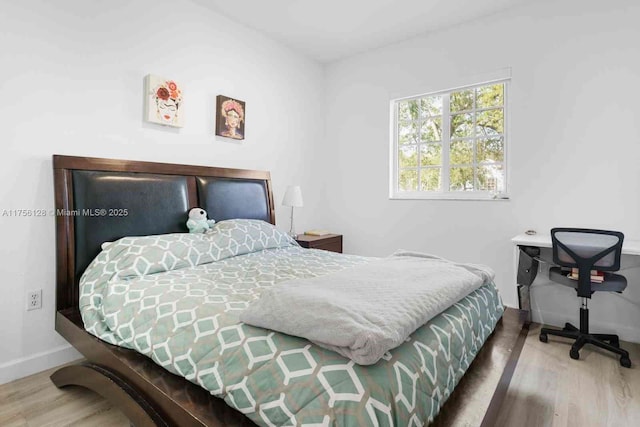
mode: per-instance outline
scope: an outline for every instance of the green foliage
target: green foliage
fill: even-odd
[[[403,101],[398,104],[398,117],[400,122],[404,122],[408,121],[417,120],[418,118],[418,114],[419,106],[418,101],[414,100],[409,101]]]
[[[433,142],[442,140],[442,117],[436,117],[434,118],[430,118],[422,121],[421,130],[421,142]]]
[[[422,169],[420,172],[420,179],[421,191],[440,191],[440,186],[441,168],[429,168],[427,169]]]
[[[421,162],[420,166],[436,166],[441,165],[442,161],[442,145],[439,143],[434,143],[432,144],[422,144],[420,147],[420,154]]]
[[[400,145],[405,144],[414,144],[419,142],[418,140],[419,136],[417,123],[412,122],[400,122],[398,126],[398,142]]]
[[[451,138],[458,138],[469,137],[473,136],[474,132],[473,125],[473,114],[469,113],[464,114],[454,115],[451,116]]]
[[[470,89],[451,93],[450,100],[450,111],[455,112],[469,110],[473,109],[474,97],[474,89]]]
[[[504,130],[503,128],[504,122],[504,112],[502,108],[497,109],[487,110],[477,113],[476,132],[476,136],[494,136],[503,134]]]
[[[431,96],[433,97],[421,98],[420,103],[421,117],[434,116],[441,116],[442,114],[443,99],[442,96]]]
[[[450,191],[468,191],[473,190],[473,167],[450,167]]]
[[[477,153],[477,163],[488,162],[500,162],[504,161],[504,146],[502,137],[495,137],[487,139],[481,138],[476,141]]]
[[[459,140],[457,141],[452,141],[450,148],[450,165],[469,164],[473,164],[473,142],[466,140]]]
[[[400,170],[399,175],[399,191],[417,191],[418,185],[418,173],[416,169],[412,170]]]
[[[418,154],[416,146],[404,146],[399,148],[398,156],[399,164],[400,168],[417,167],[418,165]]]
[[[484,86],[480,87],[476,89],[476,104],[478,109],[486,108],[502,106],[504,99],[504,84],[496,84],[498,85]]]

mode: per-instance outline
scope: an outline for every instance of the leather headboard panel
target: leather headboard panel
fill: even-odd
[[[253,219],[259,219],[270,223],[270,211],[267,185],[265,180],[255,180],[209,177],[200,177],[196,177],[198,196],[202,208],[206,210],[209,218],[218,221],[234,218]]]
[[[186,227],[187,214],[189,208],[187,178],[182,176],[120,172],[107,172],[72,170],[74,200],[75,258],[75,276],[77,282],[88,265],[100,251],[100,246],[103,242],[112,241],[127,236],[153,235],[188,231]],[[107,210],[102,212],[95,210]]]

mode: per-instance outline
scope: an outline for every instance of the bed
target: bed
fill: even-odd
[[[51,377],[56,386],[80,385],[101,393],[126,413],[134,425],[422,425],[434,419],[492,332],[504,311],[494,284],[482,286],[429,322],[375,365],[363,367],[303,339],[241,324],[237,314],[260,294],[260,290],[295,277],[315,277],[369,261],[365,258],[301,248],[275,231],[274,208],[269,172],[62,156],[53,156],[56,197],[57,275],[56,329],[87,358],[87,362],[62,368]],[[233,234],[254,227],[272,238],[242,251],[227,243],[228,254],[221,256],[219,242],[213,260],[204,259],[182,268],[176,261],[188,246],[209,254],[198,237],[186,233],[186,211],[199,205]],[[134,253],[128,258],[134,279],[113,286],[94,301],[96,284],[116,253]],[[102,313],[103,326],[87,307],[92,305]],[[164,266],[155,271],[151,264]]]

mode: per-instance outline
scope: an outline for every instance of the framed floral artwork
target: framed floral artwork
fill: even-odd
[[[216,135],[240,140],[244,140],[245,124],[245,102],[230,98],[219,94],[216,99]]]
[[[173,80],[150,74],[145,77],[145,89],[146,93],[145,104],[145,116],[147,121],[159,124],[176,127],[183,127],[184,123],[182,86]]]

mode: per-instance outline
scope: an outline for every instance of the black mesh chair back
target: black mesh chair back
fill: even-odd
[[[593,292],[590,276],[591,270],[610,271],[619,271],[624,236],[621,232],[614,231],[574,228],[553,228],[551,232],[553,255],[553,259],[556,264],[565,267],[578,268],[578,275],[577,292],[579,297],[590,298]],[[626,287],[626,279],[623,283],[614,283],[612,290],[616,290],[620,286]],[[609,290],[608,287],[599,287],[603,290]]]
[[[616,271],[620,269],[620,262],[624,237],[623,233],[614,231],[572,228],[555,228],[551,230],[553,250],[553,259],[556,264],[566,267],[592,269],[596,269],[604,271]]]

